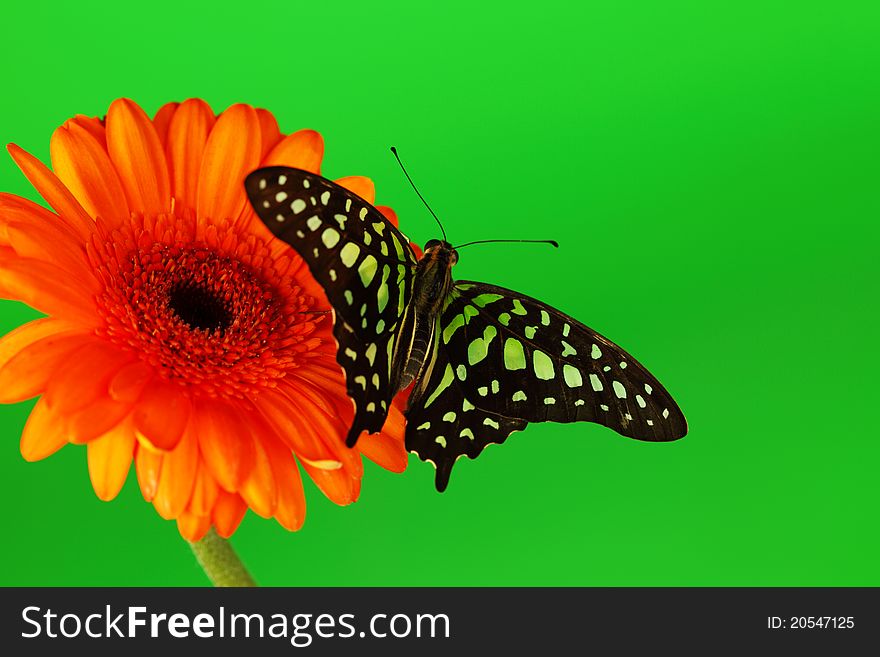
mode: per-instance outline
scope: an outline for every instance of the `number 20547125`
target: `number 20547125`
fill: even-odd
[[[770,629],[853,629],[855,625],[853,616],[791,616],[789,617],[767,616],[767,627]]]

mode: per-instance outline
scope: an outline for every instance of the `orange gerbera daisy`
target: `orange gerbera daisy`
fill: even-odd
[[[272,114],[240,103],[216,116],[201,99],[165,105],[151,121],[136,103],[122,98],[111,105],[104,121],[77,115],[55,131],[50,144],[53,172],[17,146],[8,146],[14,160],[55,212],[16,196],[0,193],[0,296],[24,302],[49,315],[16,329],[0,341],[0,402],[11,403],[40,395],[21,437],[21,453],[29,461],[45,458],[69,442],[87,445],[89,473],[97,496],[106,501],[118,495],[134,458],[141,491],[164,518],[175,519],[184,538],[198,541],[212,525],[225,538],[234,532],[248,507],[294,531],[304,523],[305,504],[297,460],[330,500],[345,505],[357,499],[363,470],[360,453],[395,473],[406,469],[402,414],[394,407],[382,434],[362,437],[354,450],[342,442],[353,413],[335,357],[328,302],[299,257],[269,233],[251,210],[242,187],[245,175],[263,165],[287,165],[319,173],[324,143],[319,133],[304,129],[283,137]],[[336,181],[373,203],[373,182],[361,176]],[[379,208],[394,222],[391,209]]]

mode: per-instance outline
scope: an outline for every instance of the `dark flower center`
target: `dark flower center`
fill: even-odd
[[[327,342],[327,335],[315,333],[324,318],[316,299],[305,292],[296,274],[303,263],[286,255],[274,256],[263,239],[226,222],[197,224],[193,218],[172,215],[132,216],[131,224],[90,243],[90,255],[101,290],[95,297],[102,322],[98,335],[136,354],[166,380],[182,385],[195,396],[247,399],[267,388],[273,388],[294,369],[309,361],[310,353]],[[203,236],[199,240],[194,233],[200,225]]]
[[[173,286],[169,294],[169,306],[179,318],[194,330],[221,331],[227,329],[232,323],[233,315],[229,306],[215,291],[197,283],[186,281],[182,281]]]

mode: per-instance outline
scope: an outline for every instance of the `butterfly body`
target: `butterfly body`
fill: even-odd
[[[337,354],[356,413],[346,440],[353,446],[363,432],[374,433],[382,429],[393,396],[412,384],[406,412],[406,448],[436,466],[436,489],[445,490],[454,464],[461,456],[476,458],[489,443],[503,443],[512,432],[524,429],[529,422],[594,422],[641,441],[672,441],[687,434],[687,423],[677,404],[654,376],[623,349],[575,319],[534,298],[490,284],[452,279],[452,268],[459,256],[448,242],[432,239],[419,259],[405,236],[372,205],[348,190],[320,176],[288,167],[270,167],[250,173],[244,184],[253,208],[270,230],[299,253],[325,291],[333,311]]]
[[[423,256],[419,260],[414,271],[412,297],[406,308],[392,361],[392,385],[397,392],[406,388],[418,378],[434,343],[437,322],[453,284],[451,271],[458,258],[457,252],[446,241],[432,240],[427,243]]]

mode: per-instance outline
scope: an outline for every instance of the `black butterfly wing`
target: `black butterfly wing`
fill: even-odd
[[[421,459],[432,463],[436,469],[435,486],[440,493],[446,489],[453,466],[462,455],[475,459],[489,443],[503,443],[512,432],[524,429],[528,422],[523,419],[506,416],[496,411],[477,406],[476,395],[461,385],[461,370],[452,361],[448,350],[442,346],[441,339],[438,334],[434,340],[434,351],[421,380],[415,386],[409,400],[405,438],[406,449],[417,454]]]
[[[474,459],[489,442],[502,443],[512,431],[521,429],[529,422],[597,422],[626,436],[647,441],[671,441],[685,436],[688,426],[677,404],[656,378],[627,352],[580,322],[533,298],[493,285],[464,281],[456,284],[441,316],[436,337],[436,361],[410,402],[406,437],[408,448],[438,466],[437,484],[445,487],[452,465],[462,454]],[[474,407],[470,412],[459,412],[463,406]]]
[[[344,369],[348,394],[355,404],[355,417],[346,442],[353,446],[362,432],[377,433],[384,424],[390,402],[396,391],[390,381],[390,363],[399,322],[411,295],[413,270],[417,260],[407,238],[374,207],[354,193],[320,176],[294,168],[275,166],[253,171],[245,180],[246,192],[256,213],[272,233],[293,247],[307,263],[312,274],[325,291],[334,313],[334,334],[338,344],[337,360]]]

